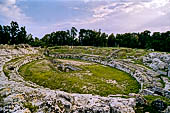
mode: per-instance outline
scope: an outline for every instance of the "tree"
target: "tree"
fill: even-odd
[[[76,38],[78,30],[74,27],[71,28],[71,30],[63,31],[58,31],[47,34],[41,39],[37,38],[38,37],[32,38],[34,37],[30,34],[27,35],[26,29],[27,28],[23,27],[20,28],[17,22],[12,21],[9,26],[4,26],[0,25],[0,44],[19,44],[23,43],[25,44],[29,44],[33,46],[48,46],[46,47],[59,45],[61,46],[66,45],[87,46],[96,46],[105,47],[107,46],[112,47],[117,46],[135,48],[139,48],[148,49],[152,48],[156,50],[169,52],[170,50],[170,45],[169,47],[170,41],[170,31],[164,32],[162,33],[158,32],[154,32],[152,36],[150,31],[146,30],[144,32],[138,33],[130,33],[118,34],[117,33],[116,38],[113,33],[109,35],[103,32],[103,34],[99,28],[99,31],[87,29],[80,29],[78,38]]]
[[[164,46],[160,44],[162,44],[162,40],[161,33],[159,32],[154,32],[152,36],[152,48],[154,48],[156,50],[161,50],[162,48],[160,47]]]
[[[79,45],[82,46],[84,41],[83,42],[84,38],[84,35],[86,31],[85,29],[80,29],[79,35],[78,39],[79,37]]]
[[[40,42],[39,38],[35,37],[34,42],[34,46],[36,47],[41,46],[41,40]]]
[[[115,47],[115,37],[113,33],[110,35],[109,34],[108,41],[108,47]]]
[[[27,35],[27,31],[26,33],[25,27],[21,27],[20,29],[21,29],[18,33],[17,35],[15,44],[22,44],[23,42],[23,44],[27,43],[26,39]]]
[[[100,39],[100,46],[102,47],[106,47],[107,45],[107,39],[108,35],[106,33],[102,33]]]
[[[10,26],[3,26],[3,34],[2,41],[3,39],[3,44],[11,44],[10,30]]]
[[[34,43],[33,35],[32,34],[28,34],[26,37],[26,40],[25,38],[26,43],[32,46],[36,45]]]
[[[53,45],[51,44],[50,43],[50,37],[48,33],[47,35],[46,35],[41,39],[43,47],[44,46],[48,46],[46,47],[51,46]]]
[[[150,34],[151,32],[147,30],[145,30],[145,31],[137,34],[139,38],[138,44],[139,48],[143,48],[144,49],[145,48],[150,49],[148,48],[152,48],[152,40]]]
[[[67,30],[67,45],[72,45],[72,39],[70,31],[71,30]]]
[[[161,34],[162,39],[163,41],[162,46],[163,44],[162,49],[161,51],[165,51],[170,52],[170,45],[169,47],[170,41],[170,31],[168,31],[166,32]]]
[[[138,42],[139,38],[137,34],[136,33],[132,33],[130,37],[129,46],[129,47],[134,48],[138,48]]]
[[[71,43],[73,46],[73,42],[75,38],[75,37],[77,34],[77,29],[74,27],[72,27],[71,30]]]
[[[97,46],[97,47],[101,45],[99,45],[100,41],[101,33],[101,29],[99,29],[98,33],[96,30],[95,35],[95,45],[93,46]]]
[[[117,34],[116,37],[117,47],[121,46],[122,48],[123,44],[123,40],[122,36],[123,38],[122,34]]]
[[[18,40],[16,40],[18,32],[19,32],[19,26],[17,22],[12,21],[11,24],[10,30],[11,40],[10,44],[15,44],[19,42],[15,42]]]
[[[148,49],[152,49],[152,39],[150,35],[151,32],[147,30],[146,29],[143,33],[145,38],[146,43],[145,44],[145,48]]]
[[[0,24],[0,44],[3,44],[3,28]]]

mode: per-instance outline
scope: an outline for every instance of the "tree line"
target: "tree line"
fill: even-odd
[[[128,33],[118,34],[114,35],[113,33],[109,35],[103,32],[101,32],[100,28],[98,31],[94,30],[84,29],[80,29],[78,33],[78,30],[74,27],[72,27],[71,30],[62,31],[58,31],[47,34],[40,39],[36,37],[34,39],[31,34],[27,34],[25,27],[19,27],[18,23],[13,21],[12,21],[9,26],[4,26],[0,25],[0,44],[28,44],[32,46],[40,46],[42,47],[47,46],[45,47],[54,46],[61,46],[65,45],[74,46],[86,46],[107,47],[125,47],[132,48],[149,49],[153,49],[159,51],[165,51],[170,52],[170,31],[164,32],[163,33],[157,32],[151,33],[150,31],[146,30],[144,32],[136,33]]]

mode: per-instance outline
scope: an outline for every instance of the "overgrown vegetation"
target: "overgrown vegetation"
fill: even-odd
[[[168,98],[161,96],[156,96],[148,95],[143,97],[150,103],[152,103],[154,100],[159,99],[167,103],[167,105],[170,105],[170,100]]]
[[[27,102],[25,104],[24,102],[24,107],[29,109],[31,112],[31,113],[35,113],[37,111],[38,107],[39,106],[35,106],[31,104],[33,103]]]
[[[86,46],[107,47],[126,47],[131,48],[150,49],[154,49],[158,51],[164,51],[169,52],[170,50],[170,45],[169,47],[170,39],[170,31],[165,32],[161,33],[159,32],[155,32],[151,35],[151,31],[145,30],[144,32],[138,33],[130,33],[118,34],[114,35],[113,33],[109,35],[105,33],[100,30],[96,31],[97,30],[81,29],[79,31],[74,27],[72,27],[71,30],[63,31],[58,31],[47,34],[43,37],[40,39],[36,37],[34,39],[31,34],[27,34],[25,27],[23,27],[19,28],[19,26],[17,22],[12,21],[10,25],[11,26],[1,26],[0,24],[0,44],[21,44],[25,43],[29,44],[33,46],[40,46],[44,47],[59,46],[67,45],[72,46]]]
[[[3,95],[2,97],[0,93],[0,104],[3,99]]]
[[[123,59],[129,58],[134,56],[135,57],[139,57],[147,54],[148,52],[149,54],[149,51],[140,49],[123,48],[109,47],[96,47],[88,46],[84,47],[80,46],[76,46],[72,48],[69,47],[71,46],[55,46],[53,47],[49,47],[48,50],[49,48],[49,53],[52,54],[58,53],[65,54],[83,54],[96,55],[111,57],[120,59],[124,58]]]
[[[159,113],[161,112],[157,110],[160,108],[155,108],[155,106],[153,104],[154,101],[159,99],[160,100],[164,102],[165,102],[165,103],[168,107],[170,104],[170,100],[168,98],[161,96],[156,96],[148,95],[143,97],[146,99],[147,103],[146,105],[140,106],[142,105],[138,106],[137,104],[136,109],[137,107],[136,112],[137,113],[143,113],[147,112],[152,113]]]
[[[77,66],[82,69],[78,71],[62,72],[56,69],[52,63],[50,61],[46,60],[38,60],[25,65],[21,67],[19,71],[21,75],[26,79],[24,80],[31,80],[31,81],[48,88],[53,89],[59,89],[63,91],[74,93],[83,93],[96,94],[104,96],[106,96],[110,94],[127,94],[131,92],[137,93],[138,92],[140,87],[136,80],[126,73],[110,67],[99,65],[100,64],[83,65]]]

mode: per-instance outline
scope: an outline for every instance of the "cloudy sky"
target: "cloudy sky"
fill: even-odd
[[[162,32],[170,30],[170,0],[0,0],[0,25],[7,25],[13,20],[18,22],[20,26],[26,26],[26,30],[30,33],[35,37],[39,37],[40,38],[46,34],[46,33],[50,33],[54,31],[61,30],[65,30],[69,29],[73,26],[79,29],[83,28],[101,30],[108,33],[115,33],[136,32],[140,32],[146,30],[154,31],[158,31]]]

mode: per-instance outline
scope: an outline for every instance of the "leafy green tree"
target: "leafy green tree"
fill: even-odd
[[[102,47],[106,47],[107,45],[107,39],[108,35],[106,33],[102,33],[100,39],[100,46]]]
[[[115,37],[113,33],[110,35],[109,34],[108,41],[108,47],[115,47]]]
[[[3,44],[11,44],[10,30],[10,26],[3,26],[3,34],[2,41],[3,39]]]
[[[128,47],[133,48],[138,48],[138,42],[139,38],[137,34],[136,33],[132,33],[131,35],[130,33],[130,39],[129,40]]]
[[[0,24],[0,44],[3,44],[3,28]]]
[[[32,45],[30,46],[34,46],[34,39],[32,34],[28,34],[26,37],[26,40],[25,40],[27,44]]]
[[[10,44],[16,44],[17,42],[17,35],[19,31],[19,26],[17,22],[12,21],[11,23],[10,30],[11,40]]]
[[[52,47],[52,44],[50,44],[50,38],[48,33],[47,35],[46,35],[41,39],[42,43],[43,46],[47,46],[47,47],[51,45]]]
[[[39,38],[35,37],[34,42],[34,46],[36,47],[41,46],[41,42]]]
[[[95,42],[94,46],[98,46],[96,47],[100,46],[100,41],[101,33],[101,29],[99,29],[98,33],[96,30],[95,35]]]
[[[73,45],[73,42],[77,35],[77,31],[79,31],[74,27],[72,27],[71,30],[71,45]]]
[[[117,47],[121,46],[122,48],[123,46],[123,40],[122,36],[123,38],[122,34],[117,34],[116,37]]]
[[[166,32],[161,34],[162,39],[163,41],[162,46],[163,44],[161,51],[165,51],[170,52],[170,31],[168,31]]]
[[[79,45],[82,46],[83,46],[84,35],[86,31],[85,29],[80,29],[79,35],[78,39],[79,37]]]
[[[150,31],[146,30],[144,32],[138,33],[130,33],[118,34],[117,33],[116,38],[113,33],[108,36],[108,34],[104,33],[103,34],[99,28],[99,31],[86,29],[80,29],[79,34],[80,35],[77,34],[78,30],[74,27],[71,28],[71,30],[63,31],[58,31],[47,34],[41,39],[37,38],[38,37],[32,38],[34,37],[30,34],[27,35],[26,28],[24,27],[19,28],[19,26],[17,22],[12,21],[9,26],[4,26],[0,25],[0,44],[18,44],[25,43],[29,44],[33,46],[40,46],[44,47],[60,45],[62,46],[65,45],[88,46],[98,46],[105,47],[107,46],[112,47],[116,46],[118,47],[122,47],[139,48],[148,49],[152,48],[159,51],[165,51],[169,52],[170,50],[170,45],[169,47],[170,41],[170,31],[169,31],[162,33],[158,32],[154,32],[152,36]],[[75,37],[78,35],[78,38]]]
[[[67,45],[70,45],[71,47],[72,43],[72,37],[70,31],[70,30],[65,31],[67,32],[67,43],[66,41]],[[74,41],[73,40],[73,42],[74,42]],[[74,45],[74,44],[73,43],[73,45]]]
[[[143,33],[146,41],[145,48],[148,49],[152,49],[152,40],[151,35],[150,37],[151,32],[147,30],[146,29]]]
[[[162,45],[162,40],[161,33],[159,32],[154,32],[152,36],[152,48],[154,48],[156,50],[161,50],[162,48],[160,47],[162,47],[161,43]]]
[[[25,29],[25,27],[21,27],[20,29],[22,29],[18,32],[15,42],[16,40],[15,44],[22,44],[23,42],[23,44],[27,43],[26,39],[27,35],[27,33]]]

